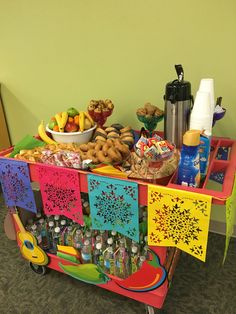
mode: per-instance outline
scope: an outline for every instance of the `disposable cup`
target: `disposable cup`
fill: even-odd
[[[210,93],[208,92],[198,91],[195,98],[194,105],[192,111],[195,115],[195,113],[200,116],[211,116],[212,113],[211,108],[210,97]]]
[[[212,125],[213,115],[211,109],[210,99],[210,95],[209,92],[198,91],[196,95],[195,101],[194,104],[190,117],[190,129],[206,130],[207,133],[210,134],[212,133]]]
[[[210,130],[210,125],[209,116],[201,116],[191,115],[190,118],[190,125],[189,129],[193,129],[202,130],[200,131],[206,130],[208,134]]]
[[[204,78],[200,80],[199,91],[206,92],[208,92],[210,95],[210,101],[212,114],[213,116],[215,104],[214,87],[214,79],[212,78]]]

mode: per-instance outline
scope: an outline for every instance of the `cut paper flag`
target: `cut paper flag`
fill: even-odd
[[[77,222],[82,225],[84,224],[83,218],[79,179],[78,173],[74,170],[65,168],[61,168],[54,166],[43,165],[39,165],[38,172],[39,170],[39,181],[43,204],[44,208],[44,213],[52,215],[63,215]]]
[[[88,175],[88,186],[90,207],[92,222],[92,228],[100,230],[114,230],[132,239],[137,242],[139,242],[139,221],[138,212],[138,185],[133,182],[122,181],[122,180],[93,175]]]
[[[234,228],[235,215],[236,207],[236,174],[235,174],[233,190],[231,195],[226,201],[226,235],[225,246],[223,262],[223,265],[226,259],[229,245],[231,236],[232,236]]]
[[[0,158],[0,179],[3,193],[5,201],[7,206],[11,207],[18,206],[36,214],[37,210],[35,202],[34,195],[31,185],[29,171],[28,166],[26,162],[4,158]]]
[[[208,234],[211,206],[211,196],[184,191],[171,189],[164,187],[149,185],[148,188],[148,244],[155,246],[174,246],[186,252],[203,261],[205,261],[208,238]]]

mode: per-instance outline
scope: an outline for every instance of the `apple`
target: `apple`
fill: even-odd
[[[58,125],[57,124],[56,120],[53,120],[51,119],[48,125],[49,129],[53,130],[54,127]]]
[[[72,132],[77,132],[78,130],[78,126],[73,122],[67,122],[64,128],[64,131],[69,133]]]
[[[74,117],[74,116],[79,114],[78,110],[73,107],[72,107],[68,109],[67,110],[68,116],[70,117]]]

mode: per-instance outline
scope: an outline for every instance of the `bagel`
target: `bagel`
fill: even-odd
[[[107,142],[109,146],[113,146],[114,144],[113,139],[109,138],[111,139],[107,139],[107,141],[105,142]]]
[[[107,135],[106,131],[101,128],[97,128],[95,132],[95,133],[99,133],[99,135],[104,136],[106,137]]]
[[[126,133],[122,133],[120,137],[122,139],[124,137],[128,137],[126,136],[130,137],[133,137],[133,133],[129,132],[124,132]]]
[[[88,145],[88,149],[94,149],[96,144],[97,143],[89,142],[88,141],[87,147]]]
[[[121,153],[124,158],[126,158],[130,153],[129,146],[123,143],[119,140],[116,140],[115,143],[115,148],[117,148],[117,150]]]
[[[97,128],[95,131],[95,132],[93,136],[94,140],[97,136],[100,136],[104,138],[105,140],[107,137],[107,133],[101,128]]]
[[[97,157],[100,163],[105,163],[103,162],[107,163],[111,163],[112,161],[112,160],[107,154],[102,151],[100,151],[97,153]]]
[[[130,126],[126,126],[128,127],[125,127],[121,129],[120,128],[120,133],[130,132],[132,129]]]
[[[113,160],[111,161],[117,162],[121,162],[122,160],[122,156],[120,152],[114,147],[110,147],[108,150],[108,152],[107,152],[109,157]]]
[[[107,153],[108,150],[111,145],[110,146],[108,142],[104,143],[104,145],[102,147],[102,151],[103,153]]]
[[[87,158],[93,161],[91,162],[93,163],[98,163],[98,160],[96,151],[93,149],[92,149],[88,151],[87,154]]]
[[[84,160],[88,159],[87,156],[87,152],[82,152],[82,151],[79,153],[82,160]]]
[[[108,135],[109,132],[114,132],[119,133],[119,129],[118,131],[117,129],[113,127],[109,127],[105,129],[105,131]]]
[[[115,132],[112,132],[108,133],[107,137],[108,139],[111,138],[119,138],[119,134]]]
[[[102,136],[99,135],[95,137],[95,141],[101,141],[106,142],[106,138],[105,138]]]
[[[134,142],[134,138],[130,136],[125,136],[127,137],[122,137],[122,142],[127,142],[133,144]]]
[[[102,141],[97,141],[95,147],[94,148],[96,152],[100,151],[102,149],[103,143]]]
[[[124,128],[123,125],[122,125],[118,123],[114,124],[113,124],[110,126],[118,130],[119,131]]]
[[[87,152],[89,149],[88,145],[86,144],[81,144],[79,147],[82,152]]]

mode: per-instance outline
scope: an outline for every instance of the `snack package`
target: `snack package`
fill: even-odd
[[[42,153],[41,158],[42,162],[46,164],[60,166],[78,169],[82,169],[82,162],[79,153],[70,151],[61,151],[53,152],[49,150],[43,150]]]
[[[144,157],[145,158],[150,161],[158,161],[163,160],[167,158],[170,158],[174,151],[175,147],[167,141],[162,139],[161,137],[155,134],[151,138],[147,138],[143,136],[141,136],[135,146],[135,151],[138,156],[142,158]]]

